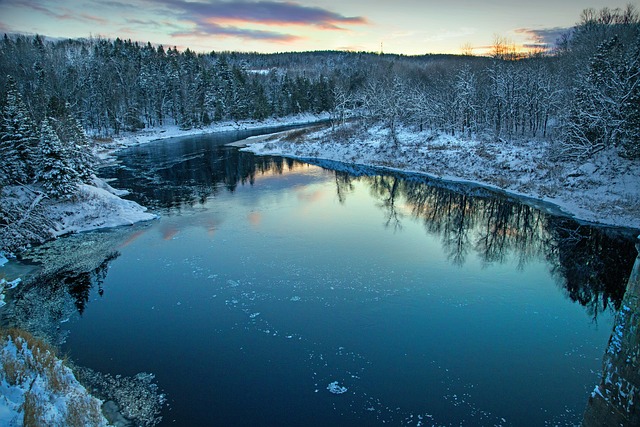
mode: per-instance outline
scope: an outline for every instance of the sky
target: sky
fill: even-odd
[[[277,52],[323,50],[349,50],[416,55],[428,53],[487,53],[497,37],[505,38],[518,47],[553,43],[559,35],[579,21],[580,13],[587,8],[624,8],[628,0],[542,0],[532,1],[510,0],[392,0],[357,1],[353,0],[88,0],[0,0],[0,30],[4,33],[38,34],[53,38],[103,37],[112,39],[117,37],[184,49],[188,47],[197,52],[224,51]],[[638,0],[630,2],[638,7]]]

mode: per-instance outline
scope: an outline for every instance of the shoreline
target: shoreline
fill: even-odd
[[[520,199],[529,205],[548,211],[553,214],[566,216],[580,222],[599,226],[640,230],[640,166],[637,161],[619,160],[620,164],[608,165],[612,153],[603,153],[603,157],[582,164],[571,162],[556,163],[548,162],[548,169],[555,173],[546,175],[548,171],[542,167],[542,173],[537,173],[535,167],[526,164],[544,151],[542,146],[536,153],[504,169],[503,159],[517,158],[521,151],[529,149],[531,145],[543,145],[541,141],[515,142],[498,148],[487,161],[482,162],[481,155],[470,159],[472,152],[485,142],[463,140],[440,134],[432,142],[415,144],[421,136],[419,132],[404,131],[401,137],[404,141],[390,153],[384,142],[386,136],[377,128],[368,137],[346,143],[332,138],[328,129],[307,134],[295,141],[285,140],[285,134],[273,135],[269,140],[245,141],[246,147],[240,149],[259,155],[276,155],[311,162],[330,161],[404,174],[421,176],[446,182],[482,187],[494,192]],[[445,160],[427,158],[419,159],[429,150],[434,151]],[[625,168],[624,174],[618,173]]]
[[[281,118],[274,118],[262,120],[230,121],[213,124],[207,127],[187,129],[181,129],[175,125],[169,125],[141,130],[142,131],[124,133],[107,142],[97,142],[98,156],[101,160],[106,160],[116,152],[127,148],[146,144],[152,142],[167,139],[194,136],[198,136],[229,132],[239,132],[257,129],[265,129],[292,126],[314,125],[329,120],[329,114],[303,114]],[[266,137],[279,132],[260,135]]]

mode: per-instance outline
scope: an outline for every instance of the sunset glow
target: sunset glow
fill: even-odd
[[[343,50],[411,54],[438,53],[488,53],[497,34],[511,40],[518,51],[538,50],[554,43],[561,34],[574,25],[585,8],[624,7],[625,3],[612,0],[571,0],[563,2],[543,0],[537,2],[496,0],[489,3],[466,0],[451,2],[400,0],[390,3],[369,3],[329,0],[310,1],[240,0],[221,1],[211,0],[190,1],[182,0],[132,0],[128,2],[87,0],[0,0],[0,30],[5,33],[40,34],[51,38],[116,37],[171,46],[186,47],[202,52],[226,50],[268,52],[321,50]]]

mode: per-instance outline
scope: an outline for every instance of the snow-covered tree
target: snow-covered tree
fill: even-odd
[[[7,77],[8,85],[5,103],[0,121],[0,154],[2,159],[0,163],[0,176],[6,184],[25,184],[30,182],[34,175],[34,166],[37,161],[37,137],[35,126],[21,97],[13,78]]]
[[[81,180],[86,183],[90,183],[95,171],[97,159],[91,150],[89,140],[80,122],[76,117],[69,115],[67,121],[67,125],[70,129],[72,137],[73,138],[69,141],[72,148],[71,159],[73,168],[77,171]]]
[[[601,44],[592,59],[586,74],[575,90],[575,98],[570,107],[565,132],[564,150],[569,155],[587,156],[608,147],[619,146],[622,154],[632,157],[640,156],[640,151],[637,140],[640,134],[638,101],[640,97],[640,38],[632,50],[626,46],[615,36]]]
[[[454,84],[455,94],[454,109],[455,107],[457,126],[461,133],[467,132],[470,134],[477,131],[478,119],[477,115],[478,109],[476,96],[477,90],[477,80],[475,75],[472,71],[470,66],[467,64],[457,73]]]
[[[54,129],[61,143],[64,153],[69,165],[78,175],[81,181],[87,183],[91,183],[92,178],[97,160],[91,150],[89,140],[79,120],[72,114],[70,105],[67,103],[63,109],[63,116],[57,119],[49,118],[49,123]]]
[[[389,129],[391,142],[398,144],[397,130],[402,121],[407,115],[407,103],[408,91],[405,85],[398,75],[377,80],[371,80],[365,88],[362,98],[363,107],[371,119],[382,121]]]
[[[39,180],[43,185],[48,194],[55,198],[60,198],[72,196],[77,190],[77,185],[79,181],[79,175],[77,171],[72,168],[70,160],[69,154],[64,148],[58,136],[47,118],[42,123],[40,140],[42,152],[42,159],[38,176]]]

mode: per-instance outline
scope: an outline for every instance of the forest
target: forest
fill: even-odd
[[[5,35],[0,43],[0,190],[5,200],[8,188],[23,187],[34,193],[21,206],[15,201],[0,204],[0,235],[4,238],[24,226],[41,199],[72,198],[78,183],[91,181],[96,164],[90,149],[98,140],[151,127],[177,125],[184,129],[210,126],[222,121],[259,120],[303,113],[330,113],[334,127],[355,120],[381,124],[389,129],[390,143],[397,143],[399,126],[473,137],[483,134],[506,144],[519,138],[540,138],[552,142],[549,155],[556,158],[587,159],[601,150],[614,149],[620,157],[640,159],[640,18],[637,10],[631,4],[623,9],[584,10],[574,28],[563,36],[552,50],[523,55],[506,38],[496,37],[491,56],[455,55],[407,56],[365,52],[330,51],[270,54],[227,52],[201,53],[128,40],[98,38],[49,40],[42,36]]]

